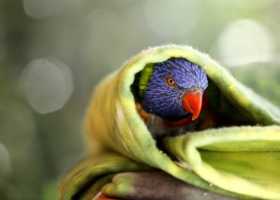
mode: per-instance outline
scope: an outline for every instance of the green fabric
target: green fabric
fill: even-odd
[[[145,50],[129,60],[121,69],[107,77],[97,86],[86,116],[86,124],[88,135],[88,140],[92,149],[92,156],[77,166],[66,176],[61,186],[61,199],[69,199],[92,181],[92,184],[102,176],[123,171],[142,170],[150,167],[159,169],[185,182],[211,191],[242,198],[249,197],[268,199],[280,199],[280,160],[280,126],[280,113],[279,109],[240,83],[225,69],[207,55],[187,46],[168,45]],[[232,114],[232,120],[246,119],[251,126],[238,124],[224,128],[210,128],[202,131],[198,131],[173,138],[167,138],[164,142],[166,151],[180,161],[175,162],[164,152],[158,149],[149,131],[137,112],[131,88],[136,73],[140,72],[145,66],[151,63],[161,62],[171,57],[183,57],[202,67],[217,90],[218,94],[222,94],[224,104],[231,107],[231,114],[227,107],[222,112],[228,116]],[[106,152],[116,152],[113,156]],[[218,97],[213,93],[211,99]]]

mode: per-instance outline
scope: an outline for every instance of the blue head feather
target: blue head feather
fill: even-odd
[[[152,113],[161,117],[166,118],[180,118],[188,115],[184,109],[182,105],[182,98],[185,92],[189,90],[198,89],[204,90],[208,87],[208,82],[207,77],[204,71],[195,64],[183,58],[171,58],[166,61],[159,63],[154,64],[154,69],[143,97],[143,107],[147,112]],[[174,87],[170,87],[167,83],[165,78],[170,77],[175,81],[176,85]]]

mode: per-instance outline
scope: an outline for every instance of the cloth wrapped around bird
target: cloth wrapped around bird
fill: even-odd
[[[187,46],[169,45],[146,49],[126,62],[119,70],[105,78],[96,88],[86,116],[87,138],[91,148],[89,157],[76,165],[63,179],[60,189],[61,199],[100,199],[104,196],[113,197],[117,199],[140,199],[141,187],[145,189],[144,183],[137,186],[137,173],[156,173],[178,181],[183,185],[208,191],[202,199],[208,199],[207,194],[216,194],[236,198],[280,199],[280,126],[280,112],[278,108],[239,82],[224,68],[207,55]],[[137,76],[147,65],[163,62],[172,58],[183,58],[199,66],[207,75],[209,85],[205,92],[207,96],[207,114],[202,110],[201,116],[196,122],[202,126],[197,126],[177,136],[161,138],[160,145],[137,110],[137,99],[133,91],[133,85]],[[164,197],[156,198],[162,194],[153,188],[146,187],[149,191],[150,197],[141,199],[169,199]],[[176,199],[190,199],[191,194],[186,192],[183,197]],[[219,199],[213,195],[212,199]],[[136,173],[123,173],[132,171]],[[166,193],[167,187],[162,193]]]

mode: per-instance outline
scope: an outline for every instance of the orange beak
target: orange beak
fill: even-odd
[[[199,116],[201,111],[202,105],[203,92],[200,90],[196,90],[192,91],[189,91],[184,94],[182,103],[184,108],[186,112],[192,113],[192,120],[196,120]]]

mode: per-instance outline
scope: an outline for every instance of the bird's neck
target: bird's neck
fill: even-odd
[[[162,123],[164,127],[169,128],[184,127],[193,123],[195,123],[194,122],[191,115],[188,115],[183,118],[177,119],[165,119],[161,118]],[[143,120],[146,123],[150,121],[150,119],[153,114],[147,112],[143,109],[141,104],[137,102],[136,107],[139,114]]]
[[[163,123],[165,127],[169,128],[184,127],[189,125],[195,122],[192,120],[192,116],[186,116],[186,117],[181,119],[175,120],[167,120],[163,119]]]

